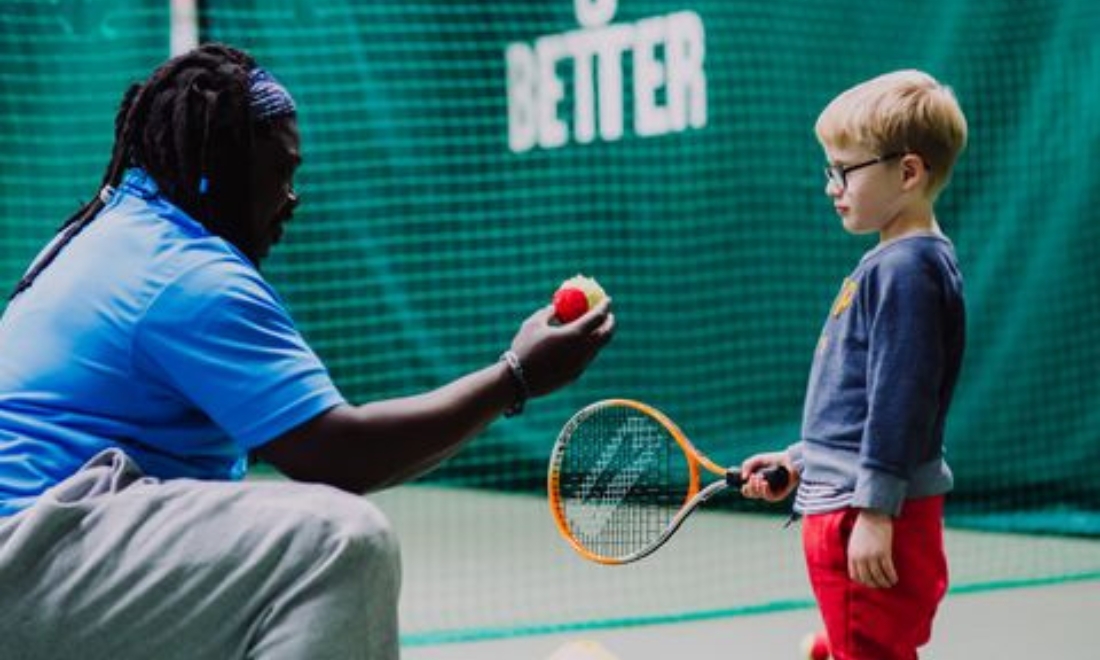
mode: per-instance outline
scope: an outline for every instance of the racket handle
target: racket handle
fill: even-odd
[[[787,469],[783,465],[766,468],[758,472],[764,478],[772,492],[777,493],[786,488],[790,480],[790,475]],[[726,481],[729,487],[739,489],[744,485],[744,481],[741,477],[740,471],[732,470],[726,472]]]

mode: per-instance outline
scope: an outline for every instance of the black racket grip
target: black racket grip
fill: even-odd
[[[790,481],[790,474],[784,466],[780,465],[760,470],[758,473],[762,475],[773,493],[777,493],[786,488]],[[730,487],[739,489],[744,485],[744,481],[741,477],[740,471],[728,470],[726,476],[727,483]]]

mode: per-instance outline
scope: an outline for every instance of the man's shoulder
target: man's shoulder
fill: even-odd
[[[206,251],[199,249],[188,249],[185,253],[175,257],[170,268],[171,276],[163,280],[149,312],[171,310],[170,316],[180,313],[198,315],[212,312],[219,308],[225,310],[221,314],[234,314],[241,310],[257,306],[268,307],[281,307],[275,292],[251,265],[216,251]]]
[[[132,198],[107,211],[94,223],[103,228],[99,239],[100,246],[123,260],[136,260],[145,272],[146,284],[161,288],[180,288],[214,292],[239,282],[255,286],[264,281],[250,261],[225,240],[208,232],[203,226],[170,205]]]

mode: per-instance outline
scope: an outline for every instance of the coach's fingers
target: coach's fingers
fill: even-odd
[[[606,298],[590,309],[584,314],[573,322],[575,328],[586,335],[597,331],[606,324],[607,319],[610,314],[611,304],[611,298]]]
[[[616,319],[614,313],[609,313],[604,316],[603,322],[590,334],[597,347],[601,347],[608,343],[614,335],[616,324]]]
[[[534,322],[545,324],[549,324],[549,323],[556,313],[554,306],[552,304],[548,304],[534,311],[530,318]]]

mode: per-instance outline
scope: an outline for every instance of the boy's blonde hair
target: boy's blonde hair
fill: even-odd
[[[842,93],[827,105],[816,122],[815,131],[820,143],[840,149],[862,147],[880,156],[895,153],[913,153],[921,156],[929,170],[929,195],[934,199],[946,184],[957,158],[967,142],[967,123],[953,91],[926,73],[916,70],[902,70],[885,74],[859,84]]]

